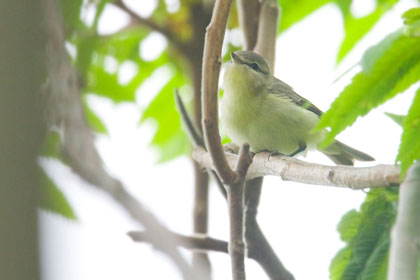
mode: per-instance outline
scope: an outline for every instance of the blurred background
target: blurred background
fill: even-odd
[[[191,147],[174,104],[173,91],[176,87],[191,111],[194,86],[194,70],[198,67],[178,48],[190,40],[204,37],[194,37],[196,28],[190,26],[195,1],[171,0],[150,0],[100,1],[80,0],[77,6],[71,1],[61,1],[61,9],[66,27],[66,50],[82,81],[82,99],[90,126],[94,133],[94,143],[102,159],[106,171],[121,182],[130,194],[139,200],[171,231],[189,235],[193,232],[194,169],[190,157]],[[148,244],[133,242],[127,235],[128,231],[144,229],[118,203],[79,175],[59,156],[45,153],[39,159],[49,188],[48,195],[61,203],[58,207],[47,203],[38,212],[41,246],[41,275],[44,280],[125,279],[183,279],[169,258]],[[323,111],[327,111],[333,101],[361,68],[357,65],[366,49],[403,25],[401,14],[419,3],[413,0],[389,1],[356,0],[348,1],[280,1],[281,11],[276,51],[275,76],[292,86],[296,92],[310,100]],[[332,259],[345,244],[335,229],[342,216],[351,209],[358,209],[366,196],[364,191],[286,182],[276,177],[267,177],[264,182],[258,218],[261,227],[283,264],[298,279],[329,279],[329,267]],[[415,88],[411,87],[406,93],[375,109],[339,135],[338,139],[375,157],[375,164],[393,164],[397,155],[402,128],[383,113],[406,114],[413,98]],[[225,200],[212,181],[209,192],[209,236],[225,240],[229,238],[228,218]],[[225,63],[231,51],[241,48],[243,41],[234,6],[223,49]],[[209,252],[214,279],[231,279],[229,255]],[[256,262],[248,259],[246,265],[248,279],[269,279]],[[331,165],[330,160],[313,150],[303,160],[316,163]],[[52,145],[56,131],[47,134],[47,145]],[[181,254],[190,259],[190,252],[182,249]],[[208,5],[211,12],[212,1],[205,1]],[[152,21],[160,27],[153,30]]]

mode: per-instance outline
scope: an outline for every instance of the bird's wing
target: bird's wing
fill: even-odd
[[[310,102],[310,101],[299,95],[294,91],[292,87],[280,80],[276,78],[275,77],[273,83],[271,86],[268,90],[269,93],[279,95],[284,98],[288,99],[295,104],[307,110],[312,112],[320,117],[322,115],[322,111]]]

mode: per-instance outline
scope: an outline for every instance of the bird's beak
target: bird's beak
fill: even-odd
[[[236,63],[240,63],[241,61],[238,55],[236,54],[234,53],[236,52],[231,52],[231,54],[232,62]]]

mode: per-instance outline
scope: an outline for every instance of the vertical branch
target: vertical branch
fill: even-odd
[[[243,230],[243,185],[246,173],[251,161],[249,153],[249,147],[246,143],[242,148],[237,164],[236,172],[230,169],[222,147],[221,142],[218,125],[218,106],[217,102],[218,90],[218,81],[220,72],[222,44],[225,32],[229,12],[232,4],[232,0],[216,0],[211,21],[206,33],[203,60],[202,96],[203,104],[203,122],[204,134],[206,146],[209,151],[217,173],[221,179],[228,187],[228,203],[230,218],[230,253],[232,266],[233,280],[245,280],[244,255]]]
[[[244,33],[245,43],[244,50],[252,50],[252,49],[266,58],[273,72],[274,72],[274,62],[278,15],[278,3],[274,0],[265,0],[259,5],[259,9],[250,10],[255,1],[249,3],[242,0],[238,0],[239,22]],[[257,261],[271,279],[292,280],[294,278],[284,267],[271,247],[260,228],[256,218],[263,181],[263,177],[259,177],[246,182],[245,187],[245,238],[249,256]]]
[[[207,148],[211,156],[217,173],[223,182],[227,184],[234,181],[235,177],[235,173],[231,170],[225,157],[221,142],[218,125],[218,84],[221,62],[221,54],[222,44],[225,32],[229,12],[232,4],[232,0],[216,0],[212,18],[206,33],[203,60],[202,93],[203,110],[203,122],[204,136]]]
[[[260,7],[260,19],[258,27],[258,37],[256,45],[254,51],[258,53],[266,58],[273,73],[274,73],[275,49],[276,43],[276,39],[278,23],[278,17],[279,13],[278,2],[277,0],[263,0]]]
[[[45,134],[45,125],[42,118],[44,106],[41,90],[42,84],[45,80],[45,65],[43,52],[45,48],[44,33],[42,29],[43,9],[38,1],[0,1],[0,32],[2,36],[0,46],[0,125],[1,129],[0,146],[0,279],[15,280],[40,279],[39,256],[39,240],[38,215],[40,183],[37,159]]]
[[[193,89],[194,97],[193,101],[194,105],[194,124],[201,136],[202,133],[202,127],[201,123],[202,115],[201,84],[202,75],[201,71],[202,67],[202,54],[203,50],[205,26],[208,22],[207,17],[203,15],[204,11],[202,7],[194,7],[195,12],[193,16],[194,34],[193,44],[198,45],[193,48],[196,52],[192,52],[187,57],[190,63],[192,82],[193,80]],[[209,177],[206,171],[202,170],[196,162],[193,162],[194,172],[194,195],[193,218],[193,227],[194,233],[207,233],[208,229],[208,207]],[[210,279],[211,271],[210,261],[207,253],[199,252],[194,252],[192,259],[192,266],[196,271],[200,271],[203,280]]]
[[[249,153],[249,144],[244,144],[241,148],[236,168],[236,171],[238,175],[236,180],[232,184],[228,186],[228,202],[230,221],[230,226],[231,230],[229,246],[229,252],[231,256],[233,279],[245,279],[245,273],[244,260],[245,256],[244,252],[243,231],[243,186],[247,169],[251,163],[252,159]]]
[[[260,228],[256,218],[263,179],[263,177],[259,177],[248,181],[245,185],[245,237],[248,253],[249,251],[249,257],[257,261],[271,279],[286,280],[293,280],[294,278],[283,265],[277,256]]]
[[[420,221],[419,217],[420,209],[420,161],[417,161],[409,170],[405,180],[400,188],[400,192],[398,210],[398,215],[392,233],[392,237],[388,270],[388,280],[413,279],[418,279],[417,267],[420,251]]]
[[[253,50],[256,44],[257,40],[258,28],[258,24],[260,4],[258,0],[237,0],[237,7],[238,11],[239,23],[244,35],[244,50]]]

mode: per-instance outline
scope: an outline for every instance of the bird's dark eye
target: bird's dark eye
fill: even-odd
[[[259,69],[258,65],[256,63],[252,63],[251,65],[250,63],[250,66],[253,70],[258,71]]]

